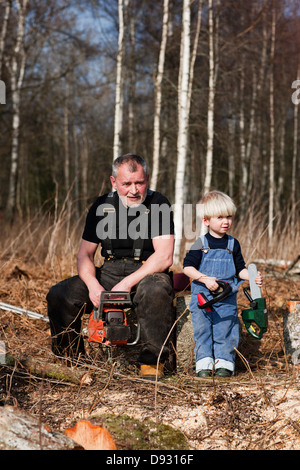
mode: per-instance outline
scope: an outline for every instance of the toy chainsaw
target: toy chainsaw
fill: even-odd
[[[211,295],[212,293],[213,298],[209,300],[207,298],[205,294],[203,293],[198,293],[197,295],[198,305],[200,309],[204,309],[208,312],[212,312],[211,306],[225,298],[231,293],[232,289],[230,285],[230,284],[225,281],[217,280],[219,281],[216,281],[219,286],[218,290],[212,291],[210,290]]]
[[[137,343],[139,339],[139,324],[136,340],[130,344],[128,341],[131,336],[131,328],[127,323],[127,319],[125,311],[126,308],[130,308],[132,304],[129,292],[121,292],[105,291],[101,293],[99,307],[90,314],[88,326],[88,339],[89,341],[103,344],[107,346],[116,345],[132,345]]]
[[[242,319],[244,323],[246,329],[250,335],[257,339],[261,339],[263,335],[267,330],[268,324],[268,319],[266,305],[266,301],[264,297],[262,297],[260,287],[255,283],[255,279],[257,276],[257,269],[255,264],[250,264],[248,268],[250,289],[251,296],[246,288],[243,289],[245,295],[250,302],[250,308],[242,310]]]

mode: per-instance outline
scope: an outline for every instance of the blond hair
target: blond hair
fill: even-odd
[[[233,216],[236,212],[236,207],[232,199],[226,194],[220,191],[215,190],[207,193],[200,201],[200,209],[201,217],[208,219],[212,217],[225,216]]]

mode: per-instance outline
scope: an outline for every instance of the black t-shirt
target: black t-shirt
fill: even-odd
[[[202,257],[202,251],[199,247],[199,245],[196,241],[188,253],[187,253],[183,263],[183,267],[187,267],[190,266],[195,267],[198,271]],[[245,262],[242,255],[241,250],[240,244],[237,239],[234,239],[233,255],[233,259],[235,264],[236,270],[236,274],[240,273],[245,267]],[[226,234],[220,238],[213,237],[209,232],[204,236],[207,238],[208,244],[211,249],[226,249],[228,244],[228,235]]]
[[[113,248],[113,253],[116,258],[122,258],[133,257],[134,240],[139,239],[144,239],[141,260],[147,259],[154,251],[152,240],[153,238],[164,235],[174,235],[174,230],[173,213],[168,199],[159,192],[148,190],[147,195],[143,203],[136,207],[125,208],[116,192],[106,194],[97,198],[88,213],[82,238],[87,241],[99,244],[103,247],[101,253],[105,258],[109,257],[107,250]]]

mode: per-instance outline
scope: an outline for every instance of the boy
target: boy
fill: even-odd
[[[241,251],[239,242],[227,233],[231,227],[233,215],[236,211],[236,206],[230,197],[219,191],[211,191],[205,195],[201,201],[203,221],[208,230],[205,236],[199,237],[185,257],[183,265],[183,272],[193,281],[191,290],[192,294],[190,308],[194,333],[196,364],[196,373],[198,377],[210,377],[214,366],[216,376],[229,377],[234,374],[235,358],[235,350],[238,346],[239,340],[239,327],[236,297],[238,290],[238,285],[245,280],[250,280]],[[225,298],[212,306],[212,312],[208,312],[204,309],[200,309],[198,305],[197,294],[201,292],[209,299],[213,297],[210,291],[214,291],[218,289],[217,279],[227,281],[232,287],[231,293]],[[262,277],[260,272],[255,280],[257,285],[262,286]]]

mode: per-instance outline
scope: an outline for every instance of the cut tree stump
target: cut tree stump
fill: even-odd
[[[79,446],[71,439],[65,435],[60,433],[50,431],[44,424],[40,423],[38,419],[20,408],[11,406],[0,407],[0,450],[73,450]]]

